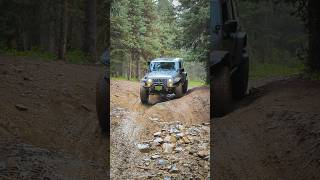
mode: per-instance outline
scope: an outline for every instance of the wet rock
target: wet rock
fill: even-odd
[[[151,159],[155,160],[156,159],[160,158],[161,156],[156,154],[156,155],[151,156]]]
[[[176,134],[176,137],[179,139],[185,136],[185,133],[181,132],[183,133],[180,133]]]
[[[173,164],[170,169],[169,172],[171,173],[175,173],[179,172],[179,170],[176,165],[177,164]]]
[[[159,145],[163,143],[165,141],[161,138],[160,137],[156,138],[153,142],[155,145]]]
[[[16,104],[15,106],[18,110],[22,111],[26,111],[29,109],[27,107],[21,104]]]
[[[146,143],[142,143],[144,144],[138,144],[137,146],[140,152],[146,153],[150,151],[151,149],[150,145]]]
[[[145,157],[144,156],[143,161],[147,161],[145,162],[150,161],[151,161],[151,158],[149,157]]]
[[[158,165],[162,166],[168,164],[168,161],[164,159],[158,159],[156,163]]]
[[[175,134],[180,133],[180,129],[179,131],[176,127],[171,127],[169,131],[170,134],[177,133]]]
[[[204,158],[208,156],[209,155],[209,151],[207,150],[202,150],[198,152],[197,151],[197,155],[201,158]]]
[[[161,136],[161,132],[156,132],[155,134],[154,132],[154,137],[160,137]]]
[[[176,147],[175,150],[176,152],[180,152],[183,151],[183,148],[179,146],[180,147]]]
[[[169,143],[165,143],[162,145],[163,151],[163,153],[168,153],[166,154],[172,153],[175,146],[174,144]]]
[[[171,180],[171,177],[166,175],[167,176],[164,176],[163,180]]]

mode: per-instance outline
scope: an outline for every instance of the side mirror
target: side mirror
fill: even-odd
[[[178,71],[181,73],[184,72],[184,68],[182,68]]]
[[[150,61],[147,62],[148,67],[147,65],[147,71],[148,73],[151,72],[150,65]]]
[[[238,22],[235,20],[228,20],[230,21],[226,21],[223,27],[223,31],[227,33],[227,34],[234,33],[237,31],[238,26]]]

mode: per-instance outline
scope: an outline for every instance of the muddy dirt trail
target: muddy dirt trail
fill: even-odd
[[[150,96],[150,105],[145,105],[141,104],[139,96],[139,83],[135,82],[116,80],[112,80],[111,83],[111,171],[111,178],[120,179],[147,179],[145,178],[157,179],[194,178],[205,179],[209,177],[209,151],[210,134],[209,113],[210,106],[209,99],[209,87],[199,87],[190,89],[186,95],[178,99],[174,99],[174,97],[161,98],[158,96]]]
[[[319,179],[320,173],[320,82],[303,80],[295,77],[289,79],[274,81],[263,86],[251,90],[251,94],[242,101],[237,104],[237,109],[230,114],[222,118],[213,119],[214,122],[212,131],[213,141],[213,151],[212,164],[213,178],[217,180],[232,179],[257,180],[255,179],[308,180],[314,180]]]
[[[108,164],[107,150],[107,138],[102,136],[97,121],[95,106],[95,83],[97,78],[103,71],[103,67],[64,64],[64,62],[47,62],[30,59],[6,57],[0,57],[0,153],[0,179],[33,179],[37,178],[41,179],[45,178],[56,179],[105,179],[107,175]]]

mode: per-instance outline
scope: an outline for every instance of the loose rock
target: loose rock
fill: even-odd
[[[16,107],[16,108],[21,111],[25,111],[29,109],[25,106],[21,104],[18,104],[14,106]]]
[[[140,152],[146,153],[150,151],[151,149],[150,150],[150,145],[145,143],[146,144],[138,144],[137,146]]]
[[[174,146],[176,145],[169,143],[165,143],[162,145],[163,151],[163,153],[168,153],[168,154],[173,152]]]

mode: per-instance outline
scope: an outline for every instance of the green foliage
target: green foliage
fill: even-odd
[[[207,27],[209,15],[208,2],[201,0],[197,0],[200,2],[197,7],[192,7],[190,11],[187,11],[190,5],[187,1],[183,1],[179,7],[174,7],[172,0],[121,0],[113,2],[111,10],[111,75],[116,76],[130,76],[130,71],[135,77],[142,76],[144,67],[146,68],[146,62],[159,57],[181,57],[188,61],[206,61],[206,55],[208,51],[208,46]],[[195,0],[192,4],[196,3]]]
[[[82,64],[89,63],[89,59],[88,55],[85,54],[85,53],[78,49],[73,49],[75,50],[69,50],[66,54],[66,61],[70,63],[77,64]]]
[[[275,77],[286,76],[295,75],[303,73],[304,69],[304,65],[302,63],[298,64],[292,65],[283,64],[281,65],[277,63],[276,64],[268,63],[251,63],[250,66],[250,70],[249,79],[262,79],[271,77]]]
[[[200,81],[190,80],[188,82],[188,88],[200,87],[201,86],[206,86],[206,83],[204,81]]]
[[[180,11],[179,25],[181,28],[181,32],[179,36],[179,43],[180,47],[187,50],[186,60],[191,61],[199,61],[206,62],[208,58],[209,42],[209,0],[180,0],[181,5],[178,7],[179,13]]]
[[[3,55],[7,56],[22,57],[27,57],[39,59],[46,60],[52,60],[57,59],[57,56],[53,53],[52,53],[38,49],[39,48],[32,48],[31,50],[27,51],[19,51],[15,49],[11,49],[3,48],[4,49],[0,49],[0,54]]]

